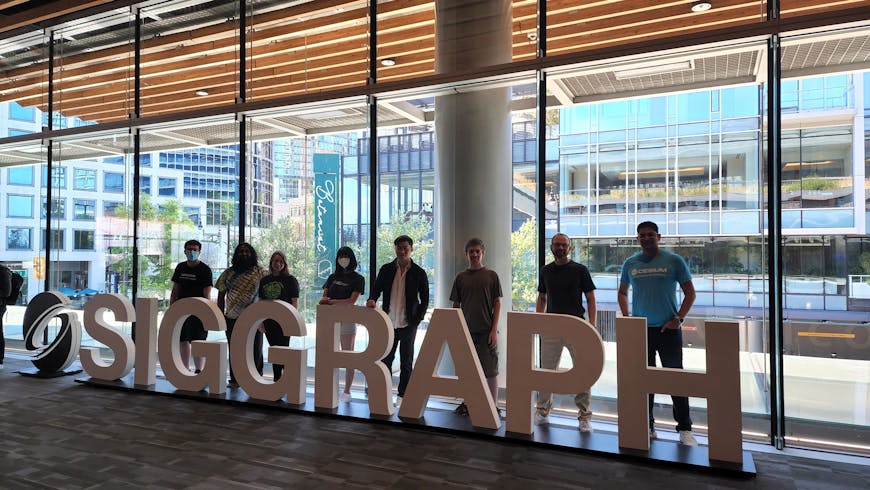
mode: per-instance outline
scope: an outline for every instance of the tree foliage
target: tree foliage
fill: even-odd
[[[146,223],[159,223],[161,231],[160,238],[153,238],[159,241],[160,255],[139,254],[139,297],[156,297],[166,300],[171,289],[171,279],[175,265],[173,258],[173,243],[188,239],[190,229],[194,228],[194,224],[185,211],[179,200],[171,199],[159,205],[155,205],[148,194],[139,194],[139,221]],[[120,259],[111,265],[111,269],[123,277],[128,276],[132,270],[133,252],[132,247],[118,247],[111,252],[120,255]],[[131,219],[134,213],[132,203],[116,209],[117,217]],[[122,294],[129,294],[129,280],[121,280],[119,285]]]
[[[313,208],[309,206],[307,219],[303,217],[293,217],[287,216],[280,219],[268,228],[260,229],[250,242],[257,252],[263,267],[268,267],[271,255],[276,251],[280,251],[284,253],[287,259],[288,271],[298,280],[300,287],[299,311],[307,321],[313,321],[316,302],[321,293],[320,286],[315,279],[315,257],[313,217]]]
[[[536,252],[537,228],[534,220],[530,219],[522,224],[518,230],[512,233],[511,240],[511,265],[513,273],[512,296],[512,307],[514,311],[527,311],[534,306],[537,295],[538,269]]]

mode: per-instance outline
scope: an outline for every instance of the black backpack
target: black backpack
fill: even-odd
[[[13,272],[7,268],[6,270],[10,273],[11,278],[10,282],[11,284],[10,293],[7,297],[3,299],[6,305],[16,305],[18,301],[23,283],[24,282],[23,278],[19,273]]]

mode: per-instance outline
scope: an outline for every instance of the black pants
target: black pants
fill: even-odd
[[[6,310],[5,307],[0,311],[0,364],[4,364],[5,352],[5,335],[3,327],[3,318],[5,315]]]
[[[648,366],[656,366],[655,356],[657,351],[663,367],[683,369],[682,334],[681,329],[669,329],[662,332],[660,327],[647,327],[648,337]],[[676,431],[690,431],[692,427],[692,421],[690,415],[688,398],[681,396],[672,396],[673,417],[677,424]],[[653,407],[654,401],[654,394],[649,394],[649,419],[650,429],[654,427]]]
[[[257,330],[254,337],[253,350],[255,367],[261,376],[263,373],[264,362],[263,357],[263,333]],[[233,328],[236,321],[234,318],[225,317],[227,329],[226,334],[228,345],[228,354],[232,359],[231,352],[231,340]],[[232,368],[232,364],[230,362],[230,382],[235,383],[237,382]]]
[[[388,370],[392,372],[392,364],[394,360],[397,347],[398,345],[400,356],[400,379],[398,389],[398,396],[403,397],[412,372],[414,353],[414,346],[417,329],[417,326],[406,326],[408,327],[394,329],[394,342],[392,348],[387,356],[381,361],[386,365]]]
[[[270,346],[279,346],[288,347],[290,342],[290,337],[284,335],[280,325],[276,322],[268,320],[264,322],[265,336]],[[284,366],[281,364],[272,363],[273,369],[274,381],[278,381],[281,377]]]

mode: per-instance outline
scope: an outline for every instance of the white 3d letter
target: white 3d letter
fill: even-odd
[[[206,357],[206,363],[202,372],[197,375],[190,372],[188,367],[181,364],[180,353],[180,341],[181,327],[188,316],[197,316],[207,331],[226,331],[226,323],[223,315],[214,303],[204,298],[183,298],[171,304],[164,315],[158,337],[158,353],[161,366],[168,381],[179,390],[199,391],[208,386],[210,393],[220,394],[226,392],[227,348],[226,342],[193,341],[191,349],[193,356]]]
[[[648,421],[648,393],[656,393],[707,398],[709,435],[709,459],[742,463],[742,425],[739,359],[739,338],[737,322],[706,322],[706,373],[685,371],[680,369],[647,367],[647,330],[646,319],[642,317],[618,317],[616,321],[617,339],[617,365],[619,428],[619,446],[643,450],[649,450]]]
[[[92,298],[84,308],[84,323],[85,329],[93,339],[104,344],[113,351],[114,359],[111,363],[106,363],[101,360],[98,347],[81,347],[79,353],[82,367],[93,378],[110,381],[119,379],[127,375],[132,370],[135,356],[135,349],[132,339],[127,335],[104,322],[104,314],[109,310],[113,312],[117,322],[131,322],[135,320],[135,314],[132,303],[125,297],[118,294],[99,294]]]
[[[394,336],[392,325],[387,315],[380,309],[343,305],[318,305],[317,313],[315,380],[315,407],[333,409],[337,407],[338,373],[339,368],[361,370],[365,376],[368,386],[369,411],[373,414],[392,415],[394,410],[392,402],[392,381],[389,370],[381,361],[392,347]],[[367,328],[369,336],[369,345],[365,351],[359,352],[339,350],[339,334],[335,325],[340,322],[351,322],[363,325]]]
[[[277,322],[286,336],[306,336],[306,328],[303,320],[296,309],[291,305],[283,301],[258,301],[247,307],[238,318],[235,325],[231,348],[232,356],[230,361],[238,383],[251,398],[272,401],[279,400],[286,392],[289,404],[305,404],[305,385],[306,351],[287,347],[268,347],[268,361],[274,364],[282,364],[285,368],[283,375],[277,383],[265,379],[255,370],[252,344],[258,326],[266,319],[271,319]]]
[[[136,320],[135,324],[136,340],[136,352],[134,376],[134,384],[148,386],[156,383],[157,345],[157,322],[158,302],[156,298],[139,298],[136,302]]]
[[[507,358],[511,360],[507,365],[507,431],[532,435],[532,395],[534,390],[555,393],[578,393],[589,390],[602,374],[604,363],[604,346],[600,336],[594,327],[585,320],[574,316],[558,314],[509,312],[507,334]],[[577,355],[572,368],[564,371],[539,369],[534,366],[534,334],[549,337],[561,338],[574,347]]]
[[[497,430],[500,425],[494,401],[491,395],[461,310],[452,309],[435,309],[432,316],[399,412],[400,417],[420,418],[431,394],[460,397],[464,400],[468,408],[472,426]],[[457,376],[438,376],[437,371],[444,350],[448,350],[454,363]]]

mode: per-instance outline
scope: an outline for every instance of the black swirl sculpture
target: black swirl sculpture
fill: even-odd
[[[28,304],[23,319],[23,324],[25,347],[31,354],[33,363],[41,373],[51,374],[65,370],[76,358],[80,346],[81,336],[81,325],[78,318],[70,309],[71,303],[69,297],[53,290],[36,295]],[[45,346],[42,341],[46,329],[54,318],[60,319],[60,326],[57,336]]]

